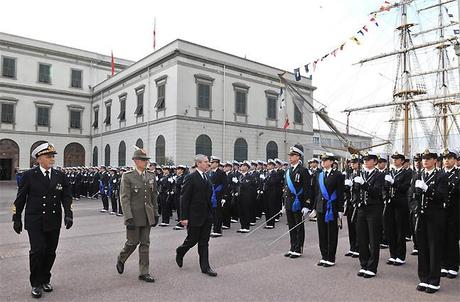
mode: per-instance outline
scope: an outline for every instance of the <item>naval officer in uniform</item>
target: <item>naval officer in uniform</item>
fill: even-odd
[[[42,291],[51,292],[53,288],[50,283],[52,267],[56,257],[56,253],[62,221],[62,207],[64,211],[64,221],[67,230],[73,225],[72,196],[70,184],[64,173],[53,168],[56,151],[53,145],[48,143],[44,143],[32,150],[32,157],[37,159],[38,166],[25,172],[20,182],[16,199],[13,208],[13,226],[16,233],[20,234],[23,227],[21,215],[25,207],[25,228],[29,234],[30,249],[29,253],[31,293],[34,298],[42,297]]]

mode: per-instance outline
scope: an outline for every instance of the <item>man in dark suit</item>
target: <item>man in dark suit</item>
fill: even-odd
[[[208,250],[212,221],[212,205],[211,201],[212,189],[209,179],[205,172],[206,172],[209,166],[209,161],[207,156],[199,154],[195,157],[196,171],[186,176],[184,182],[181,193],[181,224],[187,228],[187,236],[183,244],[176,249],[176,262],[179,267],[183,267],[183,258],[190,248],[198,244],[199,261],[202,273],[215,277],[218,274],[210,268],[208,257]]]
[[[285,208],[288,225],[290,232],[290,242],[291,246],[289,251],[285,255],[286,257],[295,258],[299,258],[302,254],[305,235],[304,221],[311,209],[310,199],[311,195],[311,183],[310,176],[306,169],[304,168],[300,159],[304,154],[301,146],[296,145],[290,148],[289,153],[289,159],[290,165],[285,175],[285,189],[286,193]]]
[[[339,224],[341,227],[344,208],[344,176],[338,171],[331,168],[336,157],[331,153],[324,153],[321,157],[323,170],[315,177],[314,184],[316,193],[314,207],[317,213],[317,222],[319,238],[319,245],[322,258],[317,266],[330,267],[335,265],[335,261],[338,239],[338,232]]]
[[[32,155],[38,162],[38,166],[25,172],[21,180],[13,209],[13,226],[16,233],[22,233],[22,220],[21,215],[25,206],[25,228],[28,232],[30,245],[29,259],[30,263],[30,281],[32,288],[31,294],[35,298],[42,297],[42,290],[50,293],[53,289],[50,283],[51,271],[55,259],[62,220],[62,211],[61,204],[64,209],[64,219],[67,230],[73,225],[72,201],[71,188],[67,178],[63,172],[52,168],[55,161],[54,157],[57,153],[53,145],[47,143],[43,143],[33,150]]]

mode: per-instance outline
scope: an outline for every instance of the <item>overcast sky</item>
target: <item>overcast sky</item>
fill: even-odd
[[[313,77],[313,84],[318,87],[314,97],[324,103],[332,116],[345,122],[346,116],[341,112],[344,108],[366,105],[371,103],[391,101],[396,59],[386,59],[363,66],[352,66],[360,59],[395,49],[397,40],[394,29],[399,22],[399,17],[394,11],[377,16],[379,27],[370,26],[365,38],[356,33],[362,26],[369,23],[369,13],[382,5],[382,0],[312,0],[218,1],[200,0],[192,1],[100,0],[60,1],[56,0],[28,1],[11,1],[2,1],[2,11],[0,19],[0,31],[65,45],[106,54],[113,50],[115,57],[137,60],[152,52],[152,33],[155,16],[157,24],[157,48],[179,38],[290,71],[300,66],[304,75],[303,66],[333,50],[343,42],[347,42],[344,50],[320,63]],[[383,109],[374,114],[362,113],[350,116],[352,126],[383,137],[387,136],[391,114],[390,109]],[[436,15],[416,15],[414,10],[438,1],[430,0],[418,0],[412,10],[415,22],[425,29],[437,22]],[[436,60],[422,60],[422,70],[436,67]],[[362,41],[359,47],[348,39],[354,35]],[[450,9],[457,19],[456,3]],[[454,89],[458,88],[457,77]],[[426,54],[434,54],[432,49]]]

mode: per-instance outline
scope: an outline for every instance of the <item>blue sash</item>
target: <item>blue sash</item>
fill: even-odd
[[[299,192],[296,192],[296,190],[292,181],[289,174],[289,169],[288,169],[285,176],[288,187],[291,193],[291,194],[295,195],[295,199],[292,205],[291,210],[293,212],[299,212],[301,209],[301,204],[299,198],[299,197],[303,192],[303,188],[300,189]]]
[[[319,175],[319,184],[321,192],[323,197],[327,202],[327,206],[325,216],[325,221],[326,223],[334,220],[334,216],[332,208],[332,202],[336,200],[337,196],[336,197],[336,192],[335,190],[331,196],[329,196],[329,195],[326,187],[324,183],[324,174],[322,171]]]
[[[216,187],[213,184],[212,187],[212,197],[211,195],[212,208],[216,208],[217,206],[217,198],[216,193],[222,191],[223,187],[222,183],[221,185],[220,185]]]

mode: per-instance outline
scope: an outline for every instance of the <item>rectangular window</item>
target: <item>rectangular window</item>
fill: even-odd
[[[3,103],[2,105],[1,103],[1,122],[4,123],[8,123],[13,124],[14,122],[14,105],[12,104],[7,104]]]
[[[143,114],[144,95],[144,93],[143,92],[138,94],[137,95],[137,106],[135,112],[134,112],[136,116],[142,116]]]
[[[239,90],[235,90],[235,113],[238,114],[246,114],[247,93],[246,91]]]
[[[83,71],[79,70],[72,69],[71,72],[71,87],[74,88],[82,88],[82,72]]]
[[[210,109],[210,96],[211,86],[208,84],[200,83],[199,82],[197,86],[198,88],[198,108],[201,109]]]
[[[165,107],[165,84],[162,84],[157,86],[157,93],[158,97],[157,102],[155,105],[155,107],[159,110],[164,109]]]
[[[70,110],[70,128],[75,129],[80,129],[81,127],[81,111],[75,110]]]
[[[12,58],[3,57],[2,60],[2,76],[5,77],[12,78],[16,78],[16,59]]]
[[[294,104],[294,122],[298,124],[302,124],[303,122],[303,118],[301,110],[300,110],[296,104]]]
[[[277,116],[277,98],[273,96],[267,96],[267,118],[272,120],[276,120]]]
[[[313,137],[313,144],[319,145],[320,143],[319,137]]]
[[[124,100],[120,100],[120,112],[118,116],[118,118],[120,121],[124,121],[126,116],[125,111],[126,113],[126,99],[122,99]]]
[[[94,121],[92,125],[94,129],[97,129],[98,127],[99,114],[99,110],[97,109],[95,109],[94,112]]]
[[[49,125],[49,115],[50,109],[47,107],[37,107],[37,125],[40,126],[44,126],[48,127]]]
[[[50,84],[51,82],[51,65],[47,64],[40,63],[39,66],[39,76],[38,81],[41,83],[45,83]]]
[[[104,120],[104,122],[106,125],[110,125],[111,123],[111,107],[112,106],[108,105],[106,107],[106,116]]]

